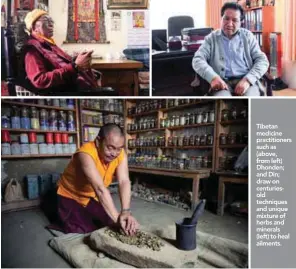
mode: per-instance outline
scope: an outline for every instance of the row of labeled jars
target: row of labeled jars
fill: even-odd
[[[62,154],[68,154],[75,153],[77,147],[75,143],[65,144],[58,144],[48,143],[50,144],[42,143],[38,143],[40,144],[34,143],[31,144],[27,143],[20,143],[16,141],[14,141],[10,143],[1,143],[1,154],[4,155],[37,155],[42,154],[40,155],[47,154],[55,155]]]
[[[223,109],[221,115],[221,121],[235,120],[240,119],[247,119],[248,115],[248,111],[247,107],[242,107],[244,108],[239,109],[235,107],[230,108],[232,109]]]
[[[166,100],[164,99],[154,99],[156,100],[142,101],[135,106],[131,107],[127,109],[127,113],[129,116],[139,114],[141,113],[159,109],[167,107],[166,106]]]
[[[101,113],[97,113],[91,114],[87,113],[83,113],[82,116],[82,121],[83,123],[92,124],[96,124],[101,125],[109,123],[114,123],[119,125],[123,125],[124,123],[124,119],[122,116],[118,115],[111,114],[109,115],[104,115]]]
[[[143,118],[145,119],[141,119],[138,121],[133,122],[135,123],[127,124],[127,131],[134,131],[141,130],[152,129],[157,128],[157,119],[155,118]]]
[[[181,115],[174,115],[168,118],[162,119],[160,119],[160,126],[161,128],[165,128],[177,126],[192,125],[196,124],[209,123],[214,123],[215,119],[215,114],[214,110],[209,111],[194,113],[188,113]]]
[[[45,109],[38,110],[36,107],[27,108],[29,107],[23,107],[20,109],[14,105],[10,114],[10,120],[8,115],[3,115],[1,125],[2,123],[2,128],[26,129],[43,130],[49,130],[54,131],[58,130],[63,131],[75,131],[75,126],[74,115],[73,111],[66,111],[68,112],[52,110],[49,111]]]
[[[177,107],[178,106],[187,104],[194,103],[198,101],[197,99],[179,99],[175,98],[177,99],[168,99],[168,106],[169,108],[173,107]]]
[[[128,146],[129,148],[136,147],[142,147],[157,146],[164,147],[165,145],[165,137],[161,136],[156,136],[152,137],[143,137],[135,139],[129,139],[128,142]]]
[[[123,100],[113,99],[86,99],[81,101],[84,108],[91,108],[100,110],[104,110],[108,111],[115,112],[123,113]]]
[[[212,168],[212,157],[205,156],[201,156],[186,158],[179,158],[168,156],[143,155],[137,154],[129,154],[128,159],[129,165],[138,166],[149,168],[159,168],[168,169],[191,170],[196,170],[206,168]]]
[[[219,135],[219,139],[220,145],[224,145],[239,144],[248,144],[248,133],[246,132],[232,132],[228,134],[222,133]]]
[[[187,146],[198,146],[213,145],[213,135],[211,134],[204,134],[202,135],[196,135],[186,136],[182,135],[178,136],[172,136],[168,138],[168,146],[180,146],[178,147]]]
[[[75,104],[74,99],[43,99],[39,98],[41,99],[17,99],[14,101],[23,102],[21,103],[36,104],[40,105],[53,106],[60,107],[73,109],[75,108]]]

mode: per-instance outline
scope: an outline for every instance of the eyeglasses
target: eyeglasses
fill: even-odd
[[[226,16],[224,16],[222,17],[223,21],[227,22],[231,22],[231,21],[235,24],[236,24],[240,23],[240,19],[236,18],[234,18],[232,19]]]

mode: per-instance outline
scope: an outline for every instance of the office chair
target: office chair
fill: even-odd
[[[173,16],[175,17],[170,17],[168,20],[168,37],[175,36],[181,36],[181,31],[182,29],[187,28],[194,27],[194,21],[192,17],[188,16]]]

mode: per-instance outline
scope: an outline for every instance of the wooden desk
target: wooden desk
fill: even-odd
[[[129,172],[134,173],[140,173],[158,175],[185,178],[192,179],[192,210],[194,210],[199,201],[198,197],[199,189],[199,182],[201,178],[208,178],[210,175],[210,170],[208,169],[192,171],[188,170],[174,170],[170,169],[152,168],[148,168],[136,166],[129,166]]]
[[[143,68],[143,63],[138,61],[126,60],[106,60],[92,59],[91,67],[101,72],[102,72],[102,87],[111,87],[118,91],[120,96],[139,96],[139,88],[138,73],[139,69]]]
[[[219,180],[218,199],[217,214],[221,216],[225,215],[224,214],[225,191],[225,183],[245,184],[248,184],[248,175],[246,174],[225,173],[224,173],[217,173],[218,176],[219,174]]]

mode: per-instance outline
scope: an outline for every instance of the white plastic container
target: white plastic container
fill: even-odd
[[[76,144],[75,143],[71,143],[70,146],[70,153],[72,153],[72,154],[76,152],[77,148]]]
[[[28,143],[25,143],[20,145],[21,149],[21,155],[30,155],[30,148]]]
[[[62,144],[63,155],[64,154],[70,154],[70,148],[69,144]]]
[[[12,142],[11,147],[11,154],[14,155],[21,155],[21,148],[19,143],[17,142]]]
[[[53,144],[47,144],[48,155],[49,154],[55,154],[55,145]]]
[[[2,143],[1,146],[1,155],[11,155],[11,148],[10,143]]]
[[[28,134],[26,133],[21,133],[20,136],[20,142],[23,144],[28,144],[29,143]]]
[[[48,154],[47,144],[45,143],[41,143],[38,145],[39,149],[39,154]]]
[[[34,143],[29,145],[30,149],[30,154],[33,155],[38,155],[39,154],[38,145],[39,144]]]
[[[63,149],[62,144],[55,144],[55,153],[58,154],[63,154]]]

